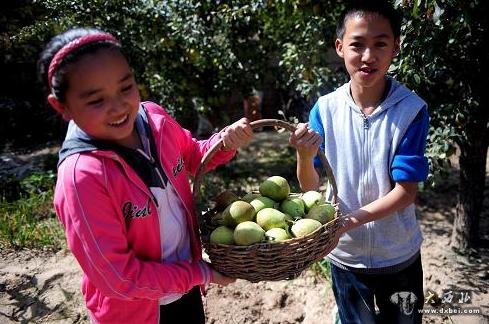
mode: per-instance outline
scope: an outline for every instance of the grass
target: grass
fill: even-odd
[[[62,228],[55,215],[52,204],[53,190],[55,179],[55,175],[51,172],[39,172],[31,174],[20,182],[20,198],[13,201],[9,201],[3,196],[0,201],[0,246],[4,248],[50,248],[56,250],[63,248],[64,244],[64,236]]]

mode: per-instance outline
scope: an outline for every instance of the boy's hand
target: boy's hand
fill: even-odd
[[[297,126],[295,131],[290,135],[289,139],[289,143],[296,148],[299,156],[304,159],[312,159],[317,154],[319,146],[322,142],[321,135],[314,131],[308,128],[308,123],[299,123]]]
[[[241,118],[241,119],[232,124],[225,128],[221,132],[221,136],[223,143],[223,148],[226,150],[234,150],[241,147],[248,145],[253,138],[254,133],[247,118]]]
[[[228,277],[213,269],[212,270],[212,278],[211,283],[220,284],[218,285],[225,286],[236,281],[236,280],[237,279]]]

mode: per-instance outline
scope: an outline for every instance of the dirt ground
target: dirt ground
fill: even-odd
[[[446,303],[450,290],[455,295],[451,307],[472,308],[480,311],[481,315],[425,315],[423,323],[489,323],[489,249],[488,245],[466,256],[458,255],[449,248],[451,231],[455,211],[456,173],[437,191],[424,192],[419,195],[418,214],[424,237],[422,249],[422,259],[424,270],[426,298],[434,292],[439,298],[433,307],[449,307]],[[81,275],[78,265],[69,252],[65,251],[58,252],[25,250],[1,250],[0,255],[0,323],[88,323],[83,300],[80,291],[80,281]],[[303,323],[307,324],[332,323],[331,311],[335,305],[330,283],[311,270],[307,270],[299,278],[289,281],[251,283],[241,280],[226,287],[211,285],[208,289],[204,300],[207,322],[217,324],[242,323]],[[482,218],[481,229],[483,242],[489,242],[489,218],[486,211]],[[471,298],[463,304],[457,304],[456,300],[466,291],[471,291]],[[485,211],[489,207],[486,198]]]

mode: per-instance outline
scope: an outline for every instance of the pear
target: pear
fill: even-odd
[[[264,233],[267,240],[273,243],[274,242],[279,242],[284,241],[288,239],[290,239],[290,237],[286,230],[282,228],[272,228]]]
[[[312,219],[318,220],[321,224],[325,224],[333,219],[335,215],[336,211],[334,207],[331,204],[327,203],[322,203],[324,204],[315,205],[311,208],[305,218]]]
[[[308,191],[303,194],[302,195],[301,197],[305,204],[305,211],[308,212],[312,207],[312,206],[326,202],[323,196],[320,192],[314,191]]]
[[[317,220],[304,218],[297,221],[291,228],[292,234],[296,237],[302,237],[307,235],[313,232],[323,225],[318,221]]]
[[[233,230],[225,226],[219,226],[211,232],[210,238],[210,242],[213,243],[230,245],[234,244],[234,234]]]
[[[286,179],[280,176],[273,176],[268,178],[263,182],[259,185],[259,191],[261,195],[272,199],[278,202],[283,200],[287,198],[290,193],[290,187]]]
[[[265,208],[261,210],[256,214],[256,221],[258,225],[260,225],[266,232],[272,228],[280,228],[287,229],[286,215],[278,210],[271,208]]]
[[[258,212],[263,209],[266,208],[274,208],[276,202],[268,197],[260,196],[252,200],[250,203],[254,208],[256,212]]]
[[[240,200],[247,202],[250,202],[256,198],[262,196],[258,193],[254,192],[251,192],[244,195]]]
[[[245,246],[250,245],[264,241],[265,237],[265,232],[257,223],[250,221],[244,221],[246,222],[239,223],[234,230],[233,237],[234,235],[234,240],[237,245],[243,245]]]
[[[252,221],[256,213],[254,207],[250,204],[243,201],[239,200],[234,202],[230,205],[223,211],[223,215],[224,225],[229,226],[227,227],[234,228],[238,224],[245,221]]]
[[[291,197],[282,201],[280,205],[280,210],[286,214],[287,214],[294,218],[294,219],[301,218],[305,215],[305,206],[304,202],[301,198],[297,197]]]

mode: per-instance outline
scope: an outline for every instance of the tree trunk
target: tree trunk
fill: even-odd
[[[468,138],[460,144],[461,153],[459,159],[460,172],[459,181],[459,194],[452,234],[451,247],[460,252],[465,252],[469,249],[477,247],[478,243],[479,235],[478,231],[481,211],[484,197],[486,169],[486,161],[488,148],[485,139],[486,129],[483,127],[478,137]]]

